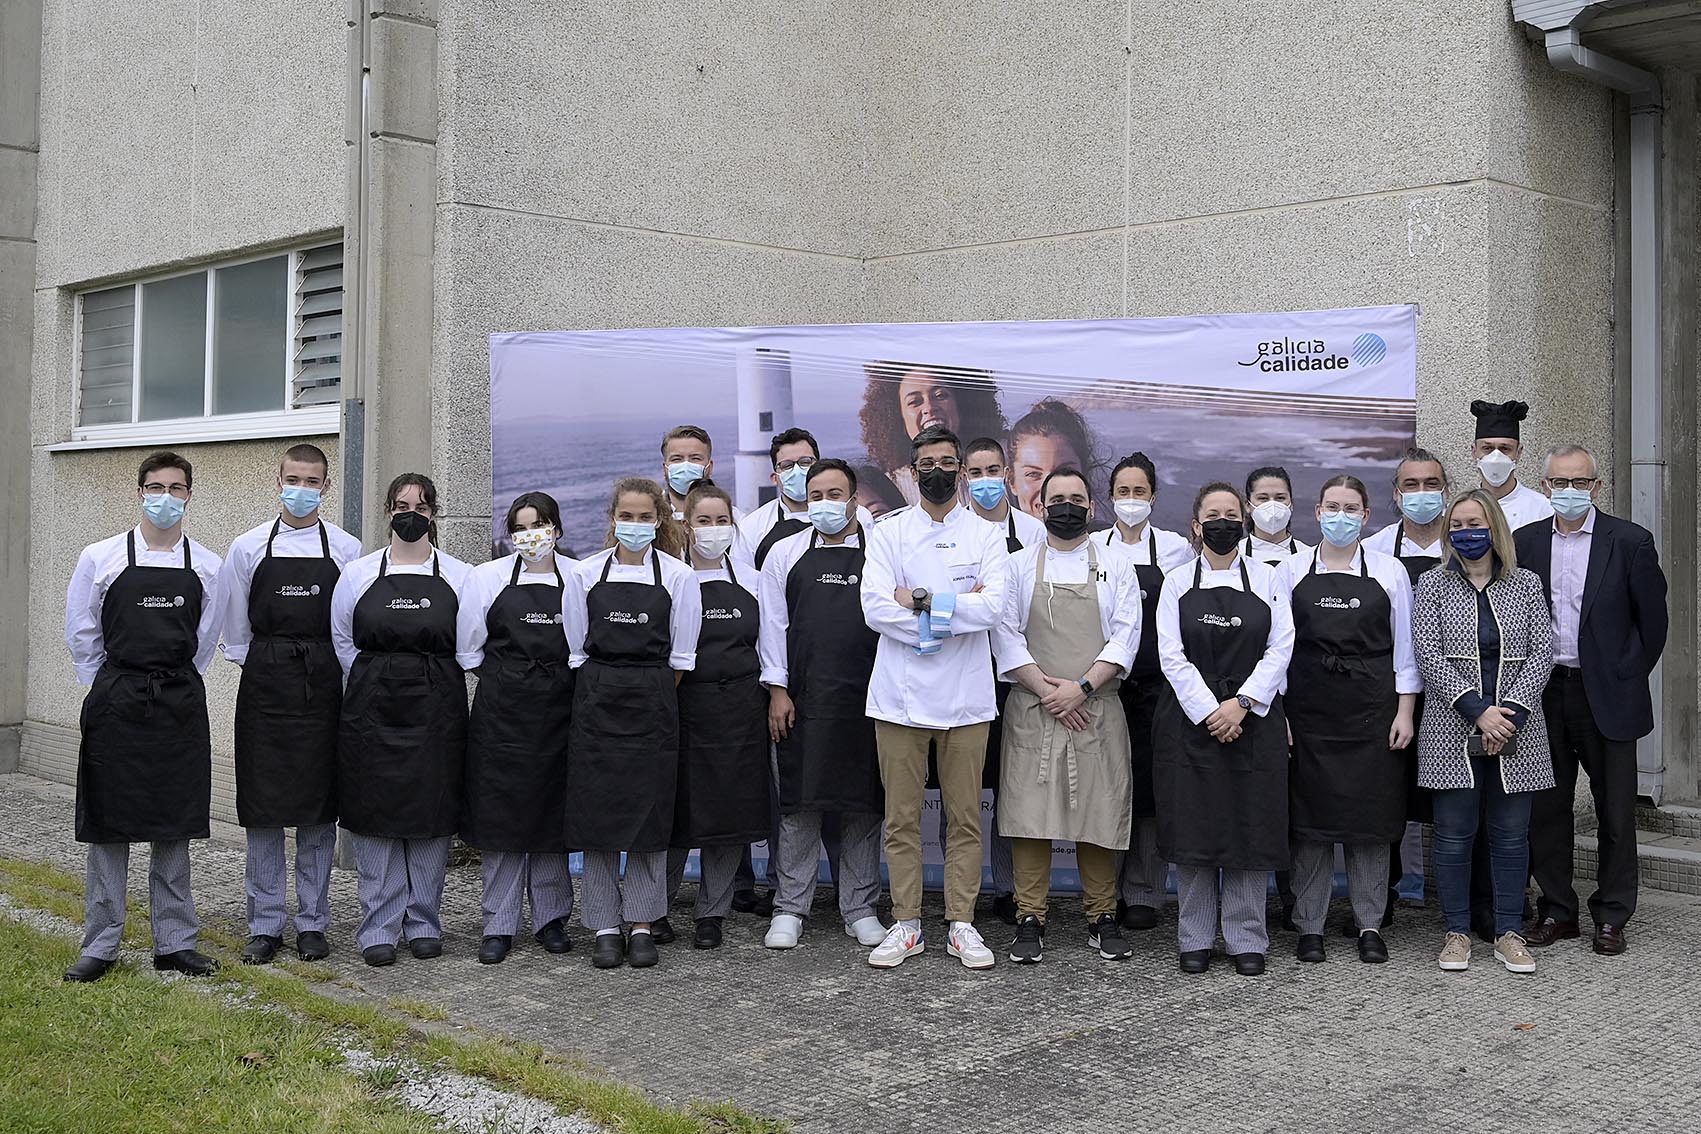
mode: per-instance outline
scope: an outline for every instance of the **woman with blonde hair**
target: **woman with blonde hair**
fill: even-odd
[[[1554,785],[1541,697],[1552,668],[1551,625],[1544,587],[1536,574],[1518,567],[1511,533],[1497,500],[1479,488],[1457,496],[1448,511],[1442,565],[1421,575],[1413,600],[1413,642],[1427,693],[1419,735],[1419,784],[1434,791],[1434,865],[1447,929],[1438,967],[1451,972],[1469,968],[1471,859],[1480,815],[1485,815],[1494,891],[1495,955],[1510,972],[1533,973],[1537,965],[1520,934],[1529,859],[1529,824],[1534,793]]]

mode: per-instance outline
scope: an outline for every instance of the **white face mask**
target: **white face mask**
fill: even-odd
[[[1150,501],[1136,498],[1125,498],[1114,501],[1114,507],[1118,520],[1130,527],[1136,527],[1145,522],[1150,516],[1152,505]]]
[[[553,551],[556,541],[556,533],[552,525],[541,528],[521,530],[511,534],[511,540],[514,544],[519,555],[527,562],[537,562]]]
[[[696,551],[701,557],[711,560],[717,560],[727,553],[735,537],[736,528],[730,525],[698,527],[692,529]]]
[[[1504,452],[1496,450],[1478,460],[1477,466],[1483,477],[1489,484],[1497,488],[1503,486],[1512,475],[1516,467],[1516,461]]]
[[[1268,501],[1252,508],[1252,517],[1257,530],[1274,534],[1287,530],[1293,511],[1289,505],[1278,501]]]

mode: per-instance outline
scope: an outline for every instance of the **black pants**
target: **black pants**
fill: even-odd
[[[1566,922],[1578,920],[1579,902],[1573,883],[1574,799],[1579,766],[1587,773],[1598,824],[1598,857],[1597,890],[1589,897],[1589,910],[1594,923],[1623,927],[1634,914],[1638,887],[1638,868],[1634,813],[1637,797],[1637,767],[1634,741],[1608,741],[1596,727],[1579,669],[1556,667],[1543,695],[1556,787],[1537,794],[1533,804],[1530,840],[1532,873],[1541,890],[1539,915]]]

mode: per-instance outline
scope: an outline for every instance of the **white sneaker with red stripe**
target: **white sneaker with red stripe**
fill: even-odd
[[[908,922],[899,920],[892,925],[879,945],[872,950],[867,961],[873,967],[891,968],[896,967],[909,957],[923,952],[925,946],[919,922]]]
[[[994,955],[973,925],[967,922],[953,922],[947,940],[947,955],[957,957],[964,966],[971,969],[982,969],[992,967],[994,963]]]

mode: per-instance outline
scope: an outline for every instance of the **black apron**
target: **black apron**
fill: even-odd
[[[811,811],[884,813],[884,800],[872,719],[866,715],[866,702],[879,636],[866,625],[860,602],[860,580],[866,558],[862,547],[822,547],[817,533],[786,577],[788,690],[795,707],[795,724],[776,748],[779,806],[781,813]]]
[[[126,537],[128,565],[112,582],[103,599],[101,621],[106,657],[83,703],[75,810],[75,839],[87,843],[149,842],[210,837],[211,751],[205,687],[194,663],[204,590],[192,566],[189,539],[184,536],[182,567],[138,566],[133,529]]]
[[[767,724],[768,693],[761,683],[757,644],[760,620],[756,597],[737,581],[729,556],[726,565],[728,579],[702,583],[704,617],[694,669],[685,674],[678,688],[680,720],[680,759],[673,834],[674,845],[682,848],[743,844],[768,839],[770,812],[770,743]]]
[[[464,841],[481,850],[521,853],[565,853],[561,819],[565,804],[567,752],[574,682],[562,620],[562,579],[558,564],[553,569],[555,584],[519,582],[524,560],[517,556],[509,582],[492,603],[486,617],[487,636],[468,728],[464,803],[459,831]]]
[[[754,563],[757,569],[761,569],[769,552],[776,543],[809,527],[807,520],[794,517],[785,511],[783,504],[778,504],[778,519],[759,543],[754,553]]]
[[[342,691],[342,672],[331,641],[331,599],[341,571],[332,556],[326,526],[318,524],[322,555],[315,557],[277,557],[272,545],[281,530],[281,518],[273,522],[263,556],[250,579],[247,615],[253,636],[241,672],[234,719],[236,803],[239,824],[256,829],[328,824],[337,818],[336,754]]]
[[[994,658],[995,696],[995,716],[990,723],[982,781],[983,789],[997,790],[1001,773],[1002,721],[1011,686],[1009,682],[998,679],[998,666]],[[1024,549],[1016,532],[1013,507],[1007,515],[1006,549],[1008,554],[1013,555]],[[926,788],[939,788],[935,746],[930,745]]]
[[[1290,823],[1294,838],[1327,843],[1388,843],[1402,836],[1406,810],[1404,761],[1388,747],[1388,736],[1398,708],[1393,661],[1392,603],[1379,581],[1370,575],[1361,549],[1359,572],[1318,573],[1316,551],[1311,571],[1294,587],[1291,600],[1296,637],[1284,707],[1293,736],[1293,760],[1289,770]]]
[[[679,713],[674,674],[670,667],[672,598],[662,583],[660,552],[651,548],[653,583],[609,581],[615,553],[606,558],[600,578],[587,595],[588,631],[585,644],[587,658],[576,675],[567,766],[564,836],[568,846],[589,851],[658,852],[668,849],[672,830],[679,756]]]
[[[1412,743],[1399,752],[1406,769],[1407,806],[1406,819],[1412,822],[1433,823],[1433,798],[1430,790],[1418,784],[1419,766],[1417,727],[1421,722],[1424,708],[1424,694],[1420,692],[1415,699],[1413,714],[1414,734]],[[1441,558],[1422,553],[1406,539],[1403,521],[1395,545],[1396,556],[1405,568],[1415,591],[1419,579],[1423,573],[1441,564]],[[1409,550],[1410,554],[1399,554],[1403,550]]]
[[[437,551],[432,553],[432,574],[389,573],[387,550],[380,559],[378,576],[357,602],[352,617],[352,641],[360,652],[351,668],[344,694],[338,742],[339,817],[343,828],[362,836],[391,838],[437,838],[456,834],[463,778],[468,716],[465,676],[455,657],[458,597],[441,575]]]
[[[1153,739],[1159,849],[1165,860],[1181,865],[1257,871],[1286,868],[1289,862],[1286,725],[1280,696],[1275,697],[1264,717],[1247,711],[1239,740],[1220,744],[1203,725],[1190,722],[1171,687],[1165,689],[1156,716]],[[1193,586],[1179,601],[1180,636],[1186,656],[1218,700],[1232,699],[1264,655],[1272,625],[1271,608],[1252,591],[1243,559],[1239,562],[1242,587],[1201,588],[1203,559],[1196,562]]]
[[[1132,767],[1133,817],[1150,818],[1156,815],[1152,765],[1152,730],[1158,703],[1167,685],[1158,662],[1157,609],[1165,573],[1159,565],[1155,534],[1148,524],[1146,543],[1148,563],[1135,565],[1142,605],[1142,631],[1137,653],[1128,678],[1122,682],[1118,692],[1127,719]],[[1113,528],[1111,541],[1117,537]]]

